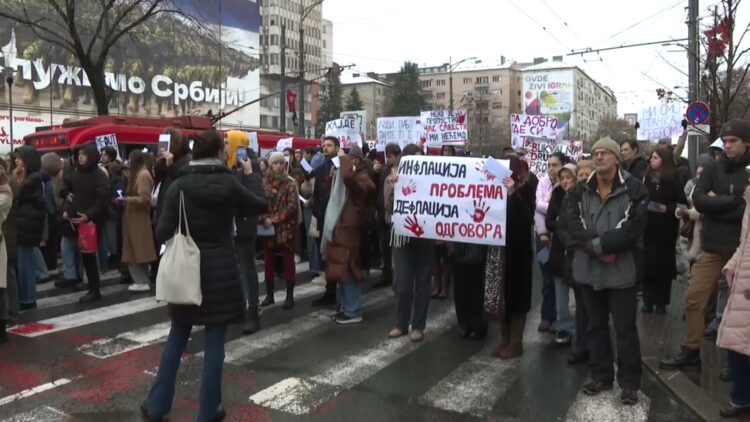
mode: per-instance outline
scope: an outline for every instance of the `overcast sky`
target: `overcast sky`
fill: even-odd
[[[599,48],[687,37],[687,0],[633,0],[627,1],[563,0],[381,0],[324,0],[323,17],[334,22],[334,60],[341,64],[355,64],[358,71],[393,72],[407,59],[429,67],[446,63],[451,55],[455,61],[475,55],[485,61],[496,61],[501,56],[521,62],[531,62],[534,58],[568,54],[572,49]],[[564,60],[580,67],[593,78],[615,90],[618,102],[618,114],[638,111],[643,105],[657,103],[655,89],[666,87],[687,98],[687,77],[680,72],[687,72],[687,55],[681,47],[657,45],[617,50],[579,56],[566,56]],[[745,28],[750,20],[750,0],[745,0],[740,6],[737,27]],[[714,22],[708,11],[719,0],[701,0],[700,13],[703,25]],[[750,36],[744,42],[750,47]]]

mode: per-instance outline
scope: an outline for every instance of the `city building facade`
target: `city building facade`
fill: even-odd
[[[391,91],[390,85],[374,77],[374,74],[367,74],[345,69],[342,73],[340,78],[342,86],[342,109],[343,109],[347,98],[353,89],[356,89],[363,104],[363,108],[367,113],[367,121],[363,123],[363,131],[366,139],[375,139],[376,133],[377,117],[383,117]]]

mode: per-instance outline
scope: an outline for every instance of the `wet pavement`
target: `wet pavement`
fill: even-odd
[[[227,337],[223,397],[229,420],[236,421],[423,421],[696,421],[698,417],[649,372],[645,370],[640,405],[630,407],[620,406],[616,391],[593,398],[582,395],[579,388],[588,380],[586,368],[566,365],[567,348],[554,345],[552,335],[536,333],[539,298],[535,296],[535,311],[529,314],[522,358],[505,362],[488,356],[498,331],[493,326],[487,342],[459,340],[452,301],[431,301],[425,341],[411,344],[407,338],[386,339],[395,317],[395,303],[391,289],[364,289],[364,323],[339,327],[328,318],[333,310],[312,308],[311,301],[323,288],[310,285],[302,264],[295,309],[282,311],[283,292],[277,292],[277,305],[262,312],[262,330],[253,336],[242,336],[239,326],[231,326]],[[74,302],[79,294],[43,287],[43,308],[21,314],[10,343],[0,347],[0,421],[141,421],[138,409],[152,382],[169,325],[165,307],[158,304],[147,294],[130,294],[110,277],[104,301],[88,307]],[[172,422],[195,420],[202,364],[203,331],[196,327],[182,361],[171,418]]]

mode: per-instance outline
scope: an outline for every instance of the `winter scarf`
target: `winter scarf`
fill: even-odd
[[[334,174],[334,180],[326,210],[324,223],[322,232],[321,251],[321,255],[325,256],[327,245],[332,239],[339,220],[347,201],[348,196],[348,192],[342,179],[339,175],[338,170]]]

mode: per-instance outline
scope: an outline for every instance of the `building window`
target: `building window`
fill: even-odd
[[[421,81],[421,87],[424,88],[431,88],[432,82],[432,80],[428,80],[426,81]]]
[[[439,100],[444,100],[446,96],[446,94],[442,92],[436,94],[436,99]]]
[[[472,78],[468,77],[464,77],[466,78],[463,78],[463,83],[464,85],[468,85],[472,84]]]
[[[489,95],[489,88],[487,87],[479,87],[477,90],[477,94],[480,96],[484,96]]]
[[[476,80],[476,84],[485,84],[489,83],[489,78],[488,76],[485,76],[481,77],[477,77]]]
[[[444,86],[446,85],[446,81],[444,80],[437,80],[436,82],[436,86]]]
[[[494,77],[493,75],[492,81],[495,83],[499,83],[500,81],[500,77],[499,75],[495,75]]]

